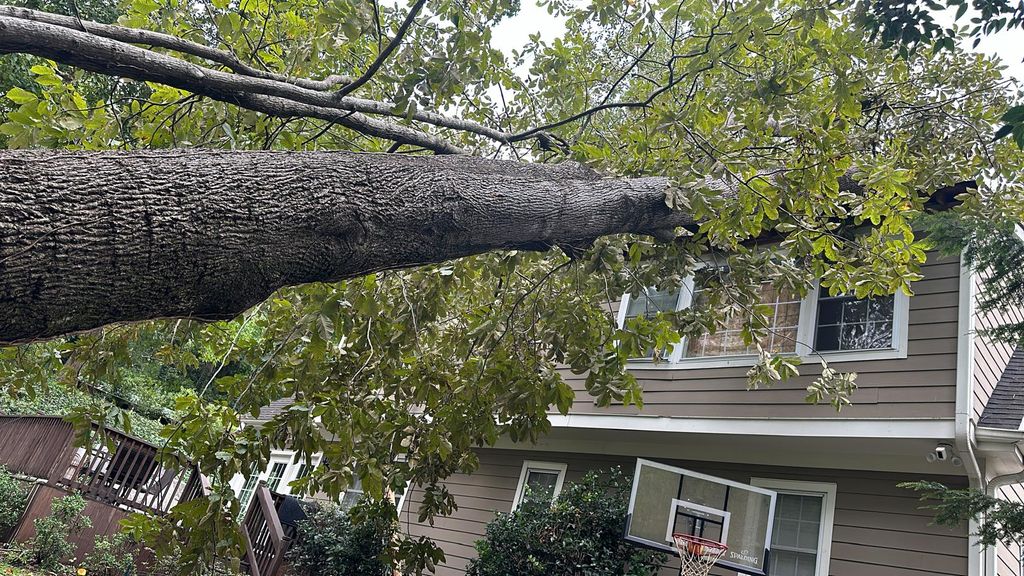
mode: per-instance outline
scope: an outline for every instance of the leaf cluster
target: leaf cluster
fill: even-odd
[[[618,467],[610,470],[589,472],[579,481],[566,484],[558,498],[553,503],[525,498],[519,509],[510,514],[501,514],[487,525],[485,538],[476,543],[478,557],[471,561],[467,569],[467,576],[502,576],[506,574],[565,576],[584,574],[596,576],[651,576],[657,573],[666,555],[631,545],[622,539],[630,486],[629,480]]]

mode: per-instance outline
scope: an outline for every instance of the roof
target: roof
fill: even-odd
[[[979,426],[993,428],[1011,430],[1019,430],[1024,419],[1024,345],[1018,345],[1010,359],[985,408],[979,422]]]
[[[295,402],[295,396],[290,396],[282,398],[276,399],[269,404],[260,408],[259,415],[254,419],[245,418],[250,421],[261,422],[269,421],[279,414],[287,410],[289,406]]]

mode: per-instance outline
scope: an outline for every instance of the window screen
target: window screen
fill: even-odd
[[[821,526],[823,497],[819,495],[788,494],[780,492],[778,496],[772,538],[771,569],[769,573],[773,576],[816,576],[816,572],[819,550],[819,537]]]
[[[893,347],[894,296],[859,299],[849,296],[830,296],[826,287],[819,291],[815,343],[816,351],[837,351],[887,349]]]
[[[779,290],[769,283],[763,283],[761,287],[760,304],[769,308],[766,318],[767,340],[761,343],[764,348],[774,353],[795,353],[798,332],[802,299],[795,293]],[[747,316],[735,315],[727,319],[725,326],[720,327],[714,334],[706,334],[688,341],[685,354],[686,358],[713,357],[756,354],[756,346],[744,344],[741,332],[744,324],[752,319],[752,314]],[[708,292],[712,289],[708,282],[708,274],[695,276],[693,304],[696,307],[707,306]]]

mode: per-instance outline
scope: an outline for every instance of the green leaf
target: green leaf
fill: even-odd
[[[1012,132],[1014,128],[1014,124],[1005,124],[994,134],[993,141],[998,140],[1008,135]]]
[[[1024,123],[1024,105],[1017,105],[1009,109],[1002,115],[1001,120],[1008,124],[1019,124]]]
[[[37,101],[39,97],[35,94],[18,87],[13,87],[6,94],[7,98],[18,104],[24,104]]]

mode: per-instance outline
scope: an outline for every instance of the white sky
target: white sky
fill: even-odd
[[[492,45],[510,55],[512,49],[518,49],[525,45],[530,34],[539,32],[544,40],[549,42],[563,33],[565,28],[565,20],[551,16],[533,0],[523,0],[521,11],[514,18],[506,19],[492,30]],[[992,36],[984,37],[977,50],[990,55],[1000,57],[1007,68],[1004,74],[1024,81],[1024,31],[1018,29]],[[951,9],[938,18],[943,25],[948,25],[952,20],[954,13]],[[966,24],[970,17],[969,13],[960,20],[960,24]]]

